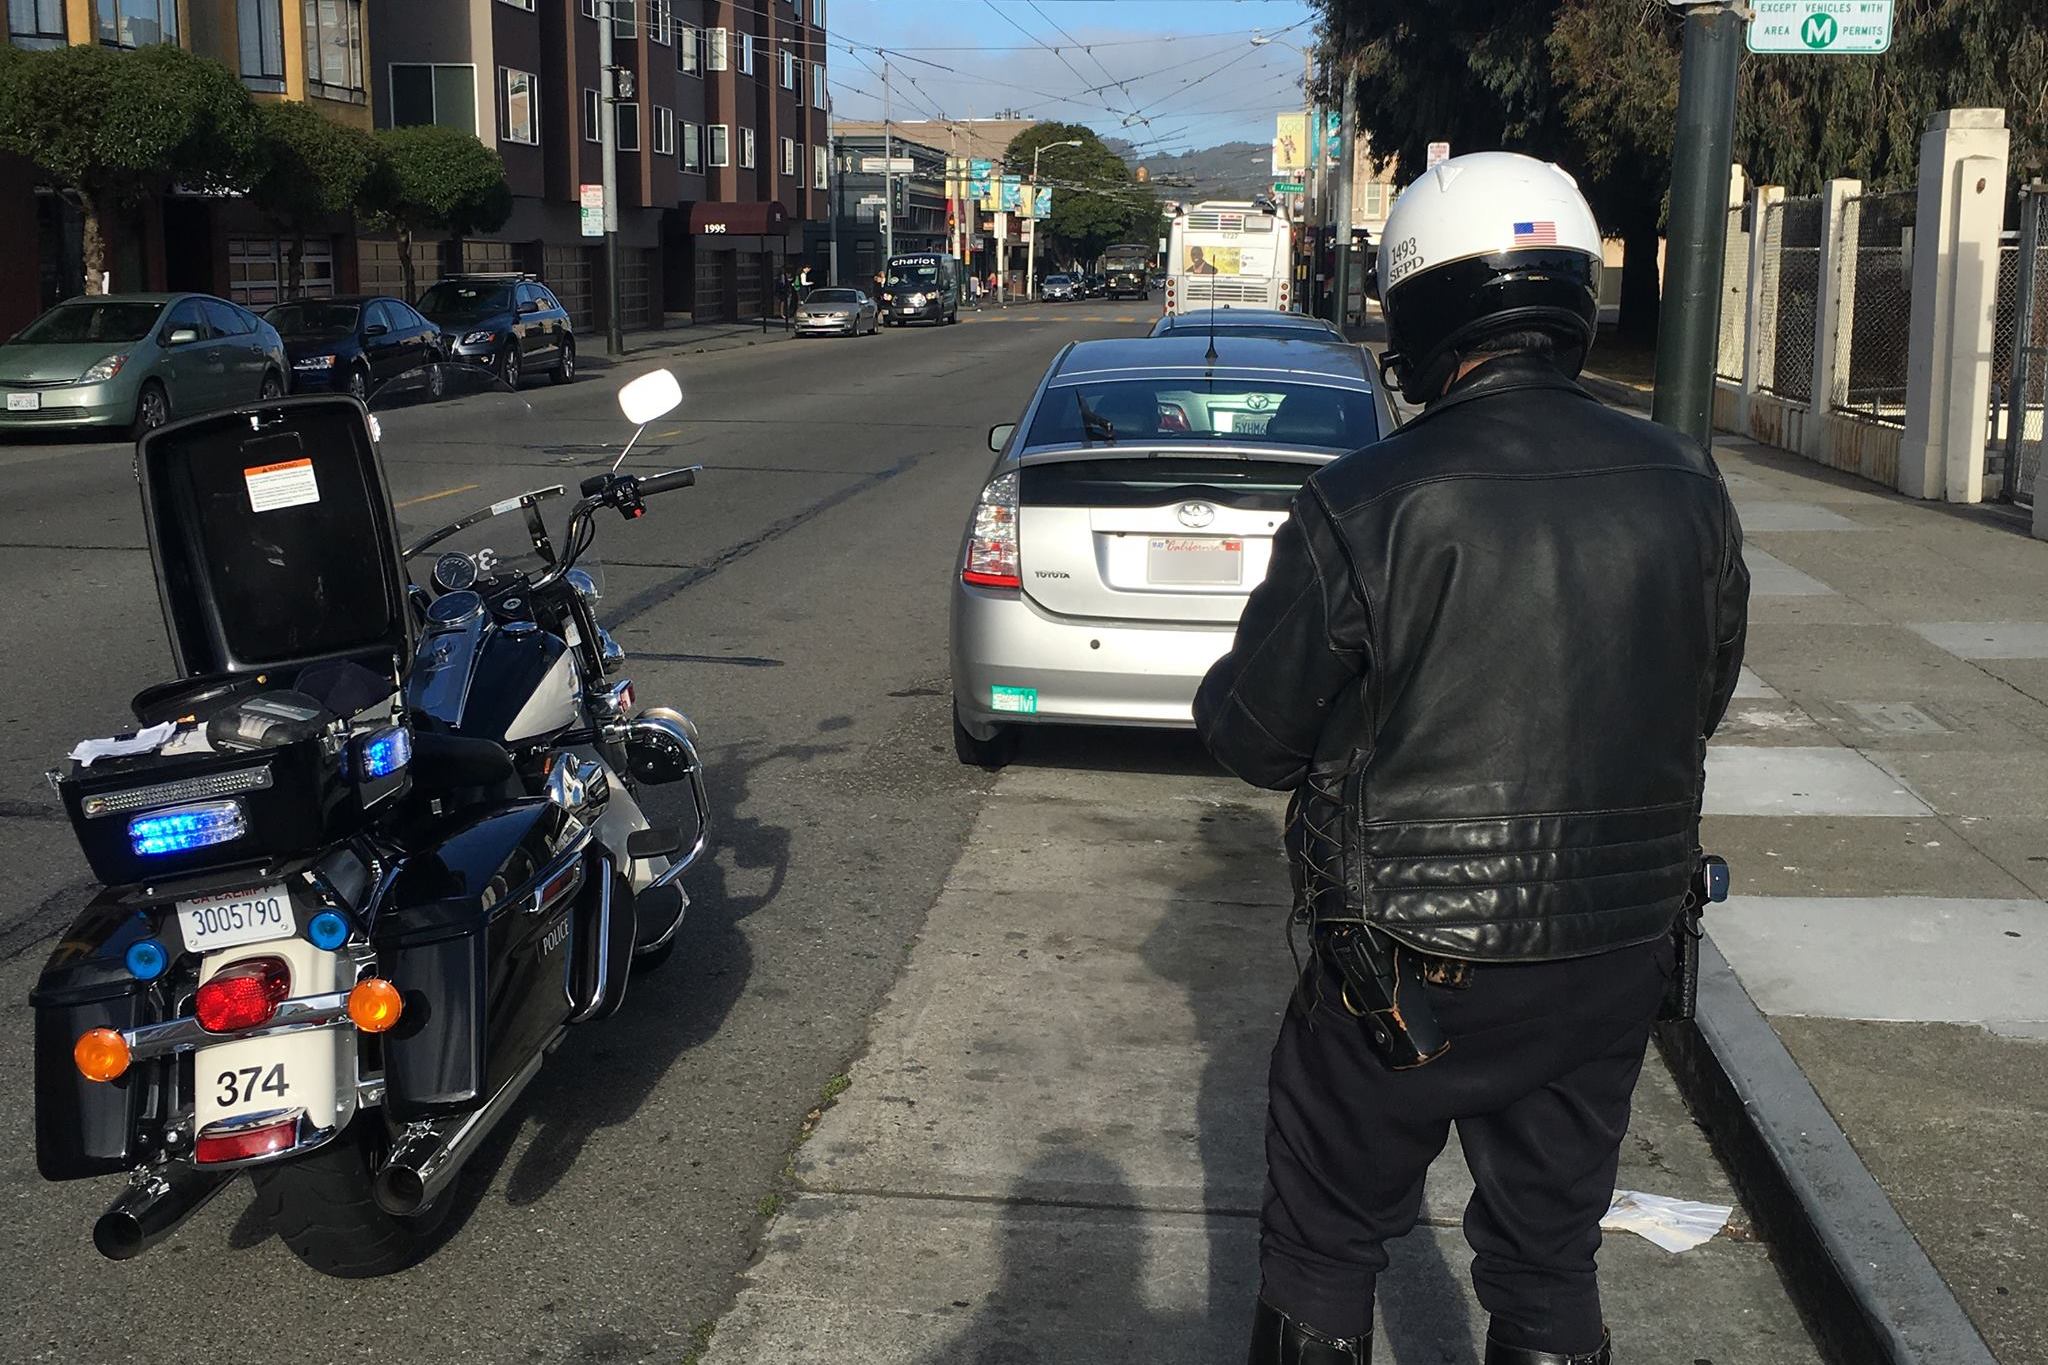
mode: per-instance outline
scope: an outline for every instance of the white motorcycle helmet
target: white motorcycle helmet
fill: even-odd
[[[1489,152],[1450,158],[1402,191],[1387,221],[1377,258],[1377,285],[1390,339],[1382,365],[1410,403],[1423,404],[1441,396],[1462,355],[1493,335],[1537,330],[1554,338],[1559,366],[1575,377],[1595,336],[1602,262],[1601,237],[1593,214],[1572,177],[1556,165],[1514,153]]]

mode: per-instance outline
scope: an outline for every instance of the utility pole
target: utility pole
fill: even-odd
[[[1353,185],[1356,156],[1356,83],[1354,70],[1347,62],[1341,102],[1339,148],[1340,159],[1337,176],[1334,279],[1335,299],[1333,320],[1341,330],[1346,324],[1352,262]]]
[[[619,76],[614,64],[613,5],[609,0],[600,6],[599,61],[604,86],[603,113],[600,121],[605,258],[607,282],[607,354],[616,358],[625,352],[620,314],[622,293],[619,272],[616,148],[616,110]]]
[[[1302,179],[1303,188],[1300,224],[1309,245],[1306,253],[1307,271],[1301,304],[1303,311],[1314,314],[1314,281],[1317,259],[1315,217],[1315,178],[1316,110],[1314,96],[1312,57],[1311,49],[1305,47],[1300,50],[1303,58],[1302,93],[1304,104],[1304,139]]]
[[[1691,5],[1686,14],[1672,178],[1670,222],[1655,374],[1653,419],[1706,443],[1711,440],[1711,411],[1726,240],[1726,215],[1739,65],[1744,45],[1740,7],[1726,0],[1705,0]]]
[[[893,248],[893,231],[895,216],[894,176],[889,164],[893,156],[893,144],[891,134],[891,90],[888,54],[883,51],[884,137],[884,216],[883,223],[885,272],[887,260],[895,255]]]
[[[828,132],[828,250],[827,281],[833,285],[839,285],[839,223],[842,199],[842,189],[840,165],[841,142]]]

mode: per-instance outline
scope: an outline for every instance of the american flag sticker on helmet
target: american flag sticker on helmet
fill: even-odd
[[[1556,246],[1558,241],[1555,221],[1531,221],[1513,223],[1513,237],[1516,246]]]

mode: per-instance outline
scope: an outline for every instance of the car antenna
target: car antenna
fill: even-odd
[[[1211,302],[1209,308],[1209,334],[1208,345],[1205,360],[1212,364],[1219,358],[1215,345],[1216,304],[1212,293]]]

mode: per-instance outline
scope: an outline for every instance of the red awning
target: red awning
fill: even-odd
[[[689,230],[692,234],[725,235],[782,235],[786,224],[786,211],[778,201],[743,203],[698,202],[690,205]]]

